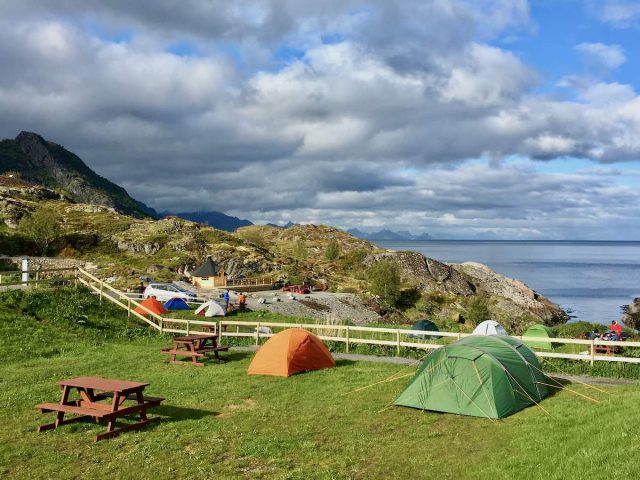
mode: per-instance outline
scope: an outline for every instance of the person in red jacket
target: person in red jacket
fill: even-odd
[[[612,332],[616,334],[618,340],[622,338],[622,327],[617,321],[613,320],[611,324],[610,329]]]

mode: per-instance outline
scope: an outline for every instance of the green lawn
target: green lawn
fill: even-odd
[[[245,375],[252,354],[240,352],[228,353],[229,363],[211,363],[204,368],[167,364],[159,348],[168,345],[168,338],[126,325],[126,317],[100,318],[95,304],[86,323],[78,325],[11,314],[0,309],[0,353],[4,359],[0,369],[0,478],[134,478],[296,478],[305,479],[326,478],[385,479],[394,478],[497,479],[636,478],[640,440],[637,426],[640,422],[640,386],[605,387],[606,394],[577,384],[568,387],[601,401],[595,404],[568,391],[560,392],[542,402],[550,417],[535,406],[501,421],[422,412],[400,407],[386,407],[409,381],[408,377],[357,392],[351,391],[412,368],[389,364],[340,361],[335,369],[310,372],[286,379]],[[36,433],[36,425],[50,421],[54,414],[42,415],[33,408],[37,403],[58,400],[59,391],[54,381],[80,375],[93,375],[151,382],[148,394],[166,397],[164,404],[154,412],[162,421],[141,431],[126,433],[114,439],[93,444],[93,437],[105,427],[91,423],[70,424],[52,432]],[[33,348],[43,353],[35,358],[28,349],[16,347],[16,329],[35,332]]]

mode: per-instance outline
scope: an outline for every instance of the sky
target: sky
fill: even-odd
[[[304,0],[197,0],[138,2],[127,0],[0,0],[0,138],[13,138],[22,130],[34,131],[78,154],[95,171],[126,188],[132,196],[159,210],[179,211],[219,210],[258,223],[323,223],[343,228],[408,230],[441,238],[640,240],[640,1],[622,0]]]

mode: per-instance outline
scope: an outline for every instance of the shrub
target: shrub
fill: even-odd
[[[324,259],[328,261],[332,261],[336,260],[339,256],[340,252],[340,247],[338,241],[335,239],[331,239],[328,244],[324,253]]]
[[[46,255],[53,243],[57,241],[62,235],[61,223],[62,219],[60,215],[52,209],[44,208],[38,208],[32,213],[21,220],[19,226],[20,231],[33,241],[38,247],[42,255]]]
[[[300,260],[306,260],[308,254],[305,240],[302,238],[298,238],[295,243],[295,247],[294,252],[295,257]]]
[[[476,294],[468,300],[465,311],[465,320],[471,323],[472,326],[476,326],[483,321],[490,319],[491,315],[489,307],[489,300],[487,296],[483,294]]]
[[[391,308],[395,307],[400,297],[400,288],[401,282],[400,271],[398,265],[387,260],[383,260],[374,264],[367,272],[367,279],[371,293],[378,296],[382,305]]]

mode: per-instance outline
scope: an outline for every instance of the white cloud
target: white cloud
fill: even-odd
[[[190,0],[178,11],[166,0],[143,7],[134,2],[26,1],[0,5],[0,137],[10,137],[23,129],[34,130],[76,152],[100,173],[125,186],[135,196],[157,208],[226,210],[257,220],[322,221],[339,225],[443,228],[448,225],[460,232],[547,232],[548,237],[591,226],[589,218],[607,218],[611,224],[623,217],[619,206],[638,199],[614,182],[611,190],[588,175],[555,177],[500,164],[511,155],[546,160],[562,157],[582,157],[605,163],[640,159],[640,98],[632,86],[577,77],[564,79],[575,100],[564,100],[535,93],[539,75],[515,54],[488,41],[530,25],[527,1],[370,1],[364,9],[359,1],[292,2],[284,0],[235,4]],[[611,69],[625,60],[615,46],[585,43],[579,50]],[[97,28],[86,28],[87,17],[113,31],[131,32],[126,41],[111,39]],[[195,55],[169,54],[168,47],[181,40],[194,45]],[[494,162],[481,168],[464,162],[480,157]],[[546,225],[542,220],[557,214],[559,220]],[[323,43],[322,34],[334,35],[334,42]],[[614,217],[603,217],[601,205],[605,205]],[[289,57],[282,50],[302,49]],[[83,3],[82,15],[73,13]]]
[[[601,0],[591,7],[596,10],[597,16],[604,22],[616,28],[627,28],[637,25],[640,20],[640,5],[634,0],[630,1],[620,0]]]
[[[587,63],[599,68],[614,69],[626,62],[626,58],[622,48],[618,45],[608,45],[601,43],[582,43],[575,46],[578,52],[584,56]]]

